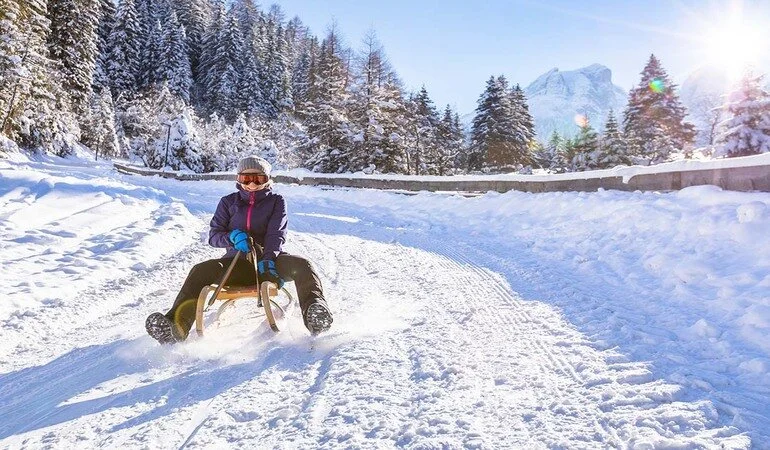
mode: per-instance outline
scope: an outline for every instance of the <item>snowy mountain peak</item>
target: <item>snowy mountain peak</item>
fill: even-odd
[[[598,81],[609,82],[611,81],[611,70],[605,66],[596,63],[579,70],[577,71],[589,75],[594,75],[594,78],[598,80]]]
[[[594,64],[571,71],[561,71],[556,67],[540,76],[525,89],[531,112],[534,118],[538,138],[545,142],[554,130],[565,136],[574,136],[578,130],[575,120],[575,115],[584,115],[588,117],[593,127],[598,130],[602,129],[609,113],[610,109],[614,109],[617,117],[625,106],[627,99],[625,91],[612,83],[612,73],[610,69],[600,64]]]

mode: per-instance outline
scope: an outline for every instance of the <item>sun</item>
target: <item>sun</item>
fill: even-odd
[[[743,75],[746,70],[759,65],[763,56],[768,49],[767,42],[768,37],[766,27],[761,27],[738,12],[733,11],[704,31],[704,51],[709,64],[719,67],[727,74],[730,81],[735,81]]]
[[[708,55],[711,63],[722,67],[733,79],[742,74],[748,67],[758,64],[761,54],[760,49],[763,45],[761,32],[743,24],[731,23],[723,28],[714,30],[706,42]]]

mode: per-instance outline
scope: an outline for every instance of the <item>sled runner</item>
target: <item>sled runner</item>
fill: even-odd
[[[258,307],[263,307],[265,316],[271,328],[274,332],[280,331],[276,320],[275,310],[281,311],[284,317],[287,309],[294,301],[291,294],[285,287],[280,289],[275,283],[268,281],[260,282],[257,268],[258,256],[256,247],[250,238],[251,248],[251,257],[254,267],[257,284],[252,286],[244,286],[232,287],[225,285],[242,252],[236,254],[219,284],[212,284],[203,288],[198,297],[196,308],[196,331],[199,336],[203,336],[204,328],[204,312],[218,300],[224,301],[217,311],[216,320],[225,309],[239,299],[248,298],[256,298]]]

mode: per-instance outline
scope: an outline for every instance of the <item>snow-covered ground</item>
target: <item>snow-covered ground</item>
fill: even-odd
[[[166,311],[192,264],[222,254],[205,243],[208,222],[219,197],[233,190],[233,182],[188,182],[117,174],[110,166],[73,160],[0,161],[0,286],[4,295],[0,308],[0,448],[580,448],[770,448],[770,194],[725,192],[713,187],[690,188],[673,194],[612,192],[531,194],[514,192],[469,198],[423,193],[412,196],[365,190],[334,190],[280,185],[275,188],[288,199],[291,228],[287,250],[311,258],[321,275],[335,318],[333,330],[318,339],[314,351],[294,307],[286,330],[276,335],[257,319],[254,304],[240,303],[202,337],[171,348],[161,347],[144,334],[143,320],[151,311]]]

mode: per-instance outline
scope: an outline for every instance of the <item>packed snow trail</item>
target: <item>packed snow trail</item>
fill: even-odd
[[[141,251],[115,260],[115,268],[99,271],[98,282],[73,294],[65,290],[58,302],[32,304],[30,316],[18,311],[7,316],[0,330],[4,343],[0,359],[0,448],[79,448],[272,448],[405,447],[409,448],[616,447],[743,447],[763,445],[763,406],[747,406],[735,413],[749,418],[729,426],[731,401],[720,403],[712,392],[670,380],[684,369],[707,364],[695,348],[672,339],[660,356],[649,348],[670,338],[664,328],[646,319],[682,311],[632,308],[615,300],[638,293],[639,286],[611,286],[600,276],[574,272],[573,261],[545,260],[528,241],[471,230],[473,223],[453,223],[425,215],[397,214],[406,197],[382,193],[365,194],[279,186],[289,203],[291,229],[287,251],[308,257],[320,272],[336,320],[331,332],[318,338],[314,352],[295,307],[287,330],[275,336],[256,320],[249,304],[238,305],[207,331],[206,338],[163,349],[142,333],[143,318],[151,311],[166,309],[193,263],[220,255],[201,240],[218,197],[233,188],[231,183],[185,183],[101,173],[97,177],[101,184],[107,177],[167,193],[161,204],[184,204],[194,215],[180,222],[179,230],[194,240],[176,240],[176,250],[152,249],[153,241],[143,243],[147,261],[140,265]],[[762,399],[762,387],[744,384],[720,389],[727,396]],[[647,331],[649,344],[622,340],[625,331]],[[47,290],[47,283],[19,287],[31,296]],[[87,180],[96,170],[74,167],[72,176]],[[101,235],[109,243],[123,239],[114,233]],[[145,204],[146,215],[164,208]],[[597,317],[607,318],[603,331]],[[52,268],[68,267],[64,259]],[[428,199],[439,205],[439,195]]]
[[[9,446],[84,445],[119,447],[147,444],[172,449],[186,442],[188,448],[275,446],[287,447],[397,445],[425,448],[461,445],[471,447],[522,446],[538,443],[546,447],[639,444],[714,445],[723,441],[713,408],[705,402],[681,403],[674,401],[677,386],[653,380],[644,364],[626,363],[619,353],[598,351],[546,304],[520,300],[498,276],[462,259],[396,244],[379,243],[345,235],[293,235],[299,244],[295,250],[314,258],[329,283],[328,294],[339,319],[335,331],[322,339],[318,353],[308,353],[301,338],[286,335],[274,338],[264,329],[239,344],[247,348],[242,362],[230,361],[235,355],[219,355],[223,360],[198,360],[195,346],[212,346],[203,340],[169,352],[142,338],[78,349],[41,368],[32,368],[5,381],[3,404],[18,410],[0,437],[21,433]],[[452,249],[434,241],[433,245],[452,255]],[[374,325],[377,329],[362,330],[357,322]],[[403,268],[418,269],[412,276],[404,276]],[[141,324],[141,315],[128,321]],[[196,434],[188,441],[191,425]]]

